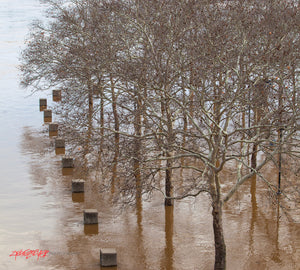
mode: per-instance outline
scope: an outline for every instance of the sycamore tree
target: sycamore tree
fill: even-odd
[[[69,92],[68,106],[63,108],[75,119],[81,119],[87,114],[87,123],[98,123],[99,134],[87,131],[86,135],[91,146],[100,145],[106,156],[113,157],[99,160],[101,167],[112,168],[112,184],[120,191],[116,194],[127,201],[134,193],[137,203],[143,194],[159,189],[164,195],[166,208],[173,204],[173,200],[207,193],[211,202],[215,247],[215,269],[226,269],[226,248],[222,218],[223,205],[233,196],[240,187],[255,175],[265,183],[271,193],[276,197],[280,187],[263,172],[269,165],[278,169],[278,176],[280,181],[283,154],[297,160],[299,156],[299,34],[297,30],[299,23],[299,9],[295,1],[211,1],[205,0],[169,1],[150,1],[77,0],[67,1],[47,0],[52,8],[52,20],[47,28],[37,23],[33,29],[30,42],[22,55],[23,63],[21,68],[24,85],[40,90],[59,86]],[[230,169],[236,177],[229,179],[223,177],[224,169]],[[93,103],[95,91],[100,97],[99,102]],[[177,169],[181,169],[185,173],[177,174]],[[164,180],[160,173],[164,171]]]
[[[186,91],[193,94],[194,111],[192,115],[188,106],[176,97],[171,97],[182,109],[189,119],[190,127],[185,131],[187,140],[193,142],[180,149],[188,156],[197,158],[202,162],[201,166],[189,169],[199,172],[199,180],[187,186],[187,190],[177,197],[196,196],[202,192],[207,192],[211,196],[214,233],[215,237],[215,269],[226,269],[226,247],[224,239],[222,223],[222,207],[232,197],[239,187],[254,175],[258,175],[275,194],[277,190],[272,181],[263,174],[263,168],[273,163],[278,167],[278,155],[285,149],[289,148],[290,152],[284,152],[298,158],[300,154],[294,144],[299,135],[299,107],[294,105],[300,101],[297,86],[291,88],[294,79],[289,71],[289,62],[296,62],[296,55],[299,45],[299,37],[295,31],[294,25],[297,20],[297,7],[292,4],[264,1],[257,2],[232,1],[228,2],[203,5],[199,3],[194,9],[197,16],[193,17],[195,27],[191,32],[191,40],[187,40],[189,56],[192,60],[193,76],[198,79],[186,84]],[[220,175],[226,167],[236,172],[236,179],[221,179]],[[279,139],[275,138],[280,130]],[[258,154],[261,160],[255,159]],[[259,28],[258,23],[265,27]],[[250,166],[247,161],[252,160]]]

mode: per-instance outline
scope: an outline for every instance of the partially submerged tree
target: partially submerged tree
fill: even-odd
[[[299,37],[296,26],[299,21],[299,11],[296,3],[277,1],[210,1],[206,0],[172,1],[119,1],[73,0],[71,6],[63,5],[65,1],[48,0],[54,10],[52,23],[47,28],[37,24],[32,32],[32,40],[23,54],[22,72],[25,86],[34,86],[40,91],[44,86],[70,88],[67,111],[72,117],[81,119],[78,113],[82,105],[81,100],[88,101],[88,125],[93,126],[96,121],[99,125],[100,136],[88,131],[87,136],[92,146],[100,140],[101,152],[105,147],[107,155],[111,154],[113,187],[118,174],[117,187],[126,198],[133,196],[138,203],[143,193],[159,190],[164,194],[166,206],[172,205],[173,200],[208,193],[211,201],[215,242],[215,269],[226,269],[226,248],[223,231],[222,216],[223,206],[241,186],[256,175],[266,184],[270,191],[276,194],[277,190],[275,183],[264,174],[264,168],[275,164],[281,173],[281,154],[291,155],[294,159],[299,157],[299,84]],[[223,170],[228,168],[236,174],[234,179],[222,178]],[[164,188],[161,190],[161,179],[158,173],[161,169],[165,171]],[[100,100],[96,105],[92,97],[95,92],[99,92]],[[105,159],[101,159],[101,167],[110,166]],[[181,186],[177,185],[175,180],[184,176]],[[185,174],[174,174],[179,167]],[[100,118],[93,112],[100,111]]]

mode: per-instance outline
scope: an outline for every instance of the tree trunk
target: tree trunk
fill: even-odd
[[[117,172],[117,167],[119,155],[119,130],[119,121],[117,109],[117,99],[115,91],[114,82],[112,76],[110,76],[111,85],[112,99],[112,107],[114,119],[114,127],[115,131],[114,136],[114,149],[115,151],[113,160],[112,177],[112,188],[114,188]]]
[[[214,269],[217,270],[225,270],[226,268],[226,247],[224,239],[224,235],[222,223],[222,207],[220,202],[214,202],[213,205],[213,211],[212,209],[213,220],[214,237],[215,245],[215,264]]]
[[[174,253],[173,233],[174,231],[174,207],[172,206],[168,206],[170,207],[165,207],[165,252],[165,256],[162,261],[161,268],[159,269],[164,269],[168,270],[169,269],[173,269]]]
[[[98,85],[98,89],[100,97],[100,136],[98,154],[98,165],[100,169],[102,172],[103,174],[103,166],[101,165],[102,161],[103,146],[104,140],[104,94],[104,90],[102,86]]]
[[[87,132],[87,136],[85,140],[85,144],[83,150],[84,150],[83,153],[84,156],[90,152],[91,144],[92,133],[93,125],[93,95],[91,81],[89,80],[87,81],[88,89],[88,102],[87,127],[88,128]],[[86,159],[85,162],[86,164]]]
[[[255,143],[254,142],[253,146],[251,158],[251,170],[255,169],[257,165],[257,144]]]
[[[165,191],[166,197],[172,197],[173,193],[172,178],[172,162],[171,160],[167,160],[167,165],[165,181]],[[165,206],[172,206],[173,204],[173,199],[169,198],[165,198]],[[168,154],[167,156],[169,156]]]
[[[186,137],[188,125],[188,117],[185,111],[183,113],[183,132],[182,145],[182,149],[184,149],[186,145]],[[186,102],[186,93],[184,87],[182,87],[183,99],[184,105]],[[181,166],[184,166],[184,157],[182,157],[181,160]]]
[[[170,150],[172,149],[174,141],[173,128],[173,126],[169,105],[166,108],[167,121],[168,129],[167,146],[168,148],[166,152],[167,161],[166,164],[166,168],[165,187],[166,197],[172,197],[173,195],[172,177],[172,173],[173,159],[172,161],[173,154]],[[165,200],[165,206],[172,206],[174,201],[173,199],[167,198]]]
[[[222,208],[221,193],[220,184],[218,176],[215,171],[213,173],[211,185],[212,205],[213,227],[214,232],[215,254],[215,262],[214,269],[217,270],[225,270],[226,268],[226,247],[224,237],[223,227],[222,220]]]
[[[103,89],[101,86],[100,99],[100,154],[102,154],[103,148],[103,144],[104,138],[103,140],[104,134],[104,94]]]
[[[134,141],[134,148],[133,165],[134,175],[136,183],[136,200],[138,201],[141,197],[142,190],[141,189],[141,171],[140,167],[141,149],[141,132],[142,121],[141,104],[142,102],[140,97],[139,90],[136,90],[135,95],[136,96],[135,103],[135,111],[134,126],[136,138],[135,136]]]
[[[89,147],[90,149],[90,142],[92,135],[92,128],[93,112],[93,96],[92,91],[93,90],[89,89],[89,97],[88,95],[89,102],[88,100],[89,104],[88,121],[88,131],[87,146],[87,150],[88,152],[90,151]]]

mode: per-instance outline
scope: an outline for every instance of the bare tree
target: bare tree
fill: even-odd
[[[159,189],[164,195],[166,207],[172,205],[174,200],[206,193],[210,196],[212,211],[215,247],[215,269],[226,269],[226,246],[224,238],[222,217],[223,206],[243,184],[256,176],[264,182],[275,199],[280,186],[265,175],[263,170],[268,166],[277,166],[280,185],[282,165],[281,154],[290,155],[294,159],[299,158],[299,86],[297,82],[299,75],[299,34],[296,26],[299,21],[298,3],[266,0],[260,1],[219,1],[197,0],[179,1],[119,1],[73,0],[71,6],[65,6],[65,1],[50,1],[53,20],[47,28],[37,23],[32,31],[31,43],[24,52],[22,69],[24,86],[32,86],[39,90],[56,86],[64,88],[69,95],[66,110],[75,119],[83,119],[82,103],[88,108],[87,126],[99,123],[99,134],[87,130],[88,144],[100,144],[101,153],[106,148],[106,155],[112,158],[100,159],[102,167],[112,168],[112,186],[118,176],[118,188],[125,199],[134,197],[139,205],[142,194]],[[235,179],[223,179],[222,172],[229,167],[235,174]],[[163,189],[158,172],[165,171]],[[187,173],[180,176],[174,173],[179,168]],[[100,101],[94,103],[94,93],[99,93]],[[184,176],[180,187],[174,179]]]

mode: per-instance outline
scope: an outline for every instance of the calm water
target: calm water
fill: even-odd
[[[86,192],[84,198],[72,195],[70,188],[71,179],[81,174],[75,170],[73,175],[63,175],[60,165],[61,156],[56,155],[53,146],[53,140],[47,135],[47,126],[43,124],[42,114],[38,108],[38,99],[46,96],[51,101],[51,95],[43,93],[33,95],[19,88],[17,67],[19,51],[22,47],[28,24],[34,18],[42,18],[42,7],[37,0],[0,0],[0,7],[0,141],[0,169],[1,173],[0,208],[1,219],[0,226],[0,269],[99,269],[99,248],[104,247],[115,247],[118,252],[118,268],[111,268],[122,270],[155,270],[160,269],[175,270],[213,269],[214,253],[211,211],[208,199],[204,196],[175,203],[174,208],[164,209],[163,200],[159,195],[154,195],[152,200],[136,207],[122,210],[111,203],[110,199],[97,191],[98,187],[95,177],[86,176]],[[224,224],[228,255],[228,269],[299,269],[300,259],[300,236],[299,223],[289,223],[276,206],[272,206],[260,184],[248,183],[225,208]],[[9,256],[12,252],[21,249],[45,249],[50,251],[48,257],[39,259],[19,257],[15,258]],[[87,208],[94,208],[99,210],[99,226],[84,227],[83,222],[82,211]]]

